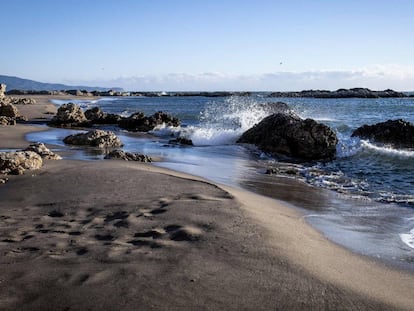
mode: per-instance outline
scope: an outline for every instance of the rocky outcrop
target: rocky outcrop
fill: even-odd
[[[144,113],[140,112],[135,113],[130,116],[119,121],[119,127],[120,127],[129,131],[140,132],[147,132],[153,130],[156,126],[164,124],[167,126],[176,126],[180,125],[180,121],[176,118],[168,114],[159,111],[149,117],[144,115]]]
[[[239,138],[238,143],[247,143],[254,144],[263,151],[276,155],[281,155],[304,160],[326,160],[334,158],[336,154],[336,145],[338,141],[335,133],[328,127],[311,119],[304,120],[294,115],[280,113],[268,116],[252,128],[248,130]]]
[[[355,130],[352,134],[352,137],[359,137],[365,139],[369,139],[379,143],[388,144],[397,148],[414,148],[414,124],[400,119],[397,120],[390,120],[372,125],[364,125]]]
[[[0,99],[3,99],[5,96],[6,89],[6,85],[4,84],[0,84]]]
[[[85,115],[80,106],[72,103],[67,103],[69,104],[64,104],[58,108],[57,113],[52,119],[49,123],[49,125],[57,126],[72,127],[78,127],[85,126],[89,125],[88,121]]]
[[[56,154],[46,147],[43,143],[38,142],[30,144],[26,149],[22,150],[25,151],[32,151],[36,153],[42,157],[42,159],[45,159],[58,160],[62,159],[61,156],[60,156]]]
[[[138,153],[133,153],[127,152],[120,150],[114,150],[105,156],[105,159],[119,159],[128,161],[147,162],[152,162],[152,158],[146,155]]]
[[[408,97],[403,93],[399,92],[389,89],[382,91],[373,91],[367,88],[353,88],[349,89],[339,89],[335,91],[323,90],[306,90],[298,92],[275,92],[270,94],[269,97],[294,97],[317,98],[381,98],[404,97]]]
[[[2,102],[0,102],[0,116],[3,116],[11,118],[17,118],[21,115],[20,114],[18,110],[13,104]]]
[[[4,126],[11,125],[16,125],[16,118],[12,118],[4,116],[0,116],[0,125]]]
[[[124,146],[121,141],[114,133],[110,131],[97,130],[93,130],[86,133],[82,133],[68,136],[63,140],[66,144],[77,145],[85,145],[93,147],[104,148],[112,148]]]
[[[16,152],[0,152],[0,174],[13,174],[18,175],[22,174],[27,170],[34,170],[38,169],[42,166],[43,162],[41,157],[37,153],[30,151],[20,151]]]
[[[118,115],[114,114],[109,114],[105,112],[99,107],[94,107],[85,111],[85,116],[91,123],[96,124],[118,124],[121,119],[122,118]]]

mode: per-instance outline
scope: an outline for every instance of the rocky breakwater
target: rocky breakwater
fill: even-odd
[[[111,148],[122,147],[123,145],[121,141],[114,133],[110,131],[97,130],[93,130],[86,133],[81,133],[67,136],[63,141],[67,144],[76,145],[82,145],[100,148]]]
[[[390,120],[372,125],[364,125],[355,130],[352,134],[352,137],[359,137],[363,139],[368,139],[379,143],[386,144],[392,146],[396,148],[414,148],[414,124],[400,119],[396,120]]]
[[[269,97],[290,97],[319,98],[395,98],[408,97],[403,93],[388,89],[381,91],[374,91],[367,88],[353,88],[349,89],[339,89],[335,91],[323,90],[306,90],[298,92],[276,92],[269,94]]]
[[[278,112],[267,117],[252,128],[243,133],[237,142],[253,144],[263,151],[276,156],[285,156],[299,160],[305,161],[314,160],[330,160],[336,157],[336,147],[338,140],[336,134],[327,126],[310,119],[304,120],[292,113],[288,113]]]

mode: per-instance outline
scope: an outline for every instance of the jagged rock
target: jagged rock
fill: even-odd
[[[36,104],[36,100],[32,98],[22,98],[8,97],[6,98],[9,103],[15,105],[29,105]]]
[[[118,126],[129,131],[134,131],[147,132],[153,130],[156,126],[164,124],[167,126],[178,126],[181,122],[176,118],[160,111],[148,117],[141,112],[137,112],[126,118],[121,119]]]
[[[80,106],[72,103],[67,103],[69,104],[64,104],[58,108],[57,113],[52,119],[49,123],[50,125],[61,126],[73,127],[80,126],[84,126],[88,125],[88,121],[85,115]]]
[[[0,99],[4,98],[5,96],[6,89],[6,85],[4,84],[0,84]]]
[[[105,156],[105,159],[120,159],[128,161],[148,162],[152,162],[152,158],[146,155],[138,153],[133,153],[127,152],[120,150],[114,150],[109,153],[109,154]]]
[[[334,158],[336,154],[336,145],[338,141],[336,135],[330,128],[311,119],[304,120],[294,115],[279,113],[268,116],[252,128],[248,130],[239,138],[238,143],[246,143],[255,144],[260,149],[275,155],[284,155],[290,157],[306,160],[325,160]]]
[[[16,118],[12,118],[4,116],[0,116],[0,125],[6,126],[9,125],[16,125]]]
[[[192,140],[184,137],[176,137],[178,138],[169,141],[170,144],[178,144],[182,145],[193,146],[193,144]]]
[[[58,160],[62,159],[62,157],[56,154],[46,147],[43,143],[37,142],[38,143],[33,143],[31,144],[25,149],[22,151],[32,151],[38,154],[44,159]]]
[[[16,152],[0,152],[0,174],[13,174],[18,175],[23,174],[25,170],[35,170],[40,168],[43,164],[42,158],[36,153],[31,151],[20,151]]]
[[[97,130],[93,130],[86,133],[82,133],[68,136],[63,140],[66,144],[79,145],[86,145],[94,147],[103,148],[122,147],[123,145],[121,141],[114,133],[110,131]]]
[[[12,104],[4,102],[0,102],[0,116],[3,116],[11,118],[16,118],[20,116],[18,109]]]
[[[355,130],[352,134],[352,137],[359,137],[365,139],[370,139],[376,142],[387,144],[391,145],[398,148],[414,148],[414,124],[408,122],[401,119],[395,120],[390,120],[372,125],[364,125]]]
[[[86,110],[84,114],[86,118],[94,124],[118,124],[118,123],[121,119],[122,118],[118,115],[114,114],[109,114],[103,111],[102,111],[100,107],[93,107],[93,108]]]

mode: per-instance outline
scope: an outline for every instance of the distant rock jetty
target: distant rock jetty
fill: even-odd
[[[395,98],[410,97],[402,92],[399,92],[389,89],[382,91],[373,91],[367,88],[352,88],[350,89],[339,89],[335,91],[323,90],[306,90],[298,92],[274,92],[269,95],[269,97],[287,97],[300,98],[298,97],[307,98]]]

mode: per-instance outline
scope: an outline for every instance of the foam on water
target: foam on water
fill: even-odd
[[[414,228],[408,233],[403,233],[399,235],[401,240],[408,246],[413,249],[414,249]]]
[[[413,158],[414,156],[414,151],[410,150],[399,149],[395,149],[390,147],[384,146],[378,146],[373,144],[368,141],[364,140],[361,140],[361,143],[362,147],[372,150],[381,154],[394,157],[405,158]]]

